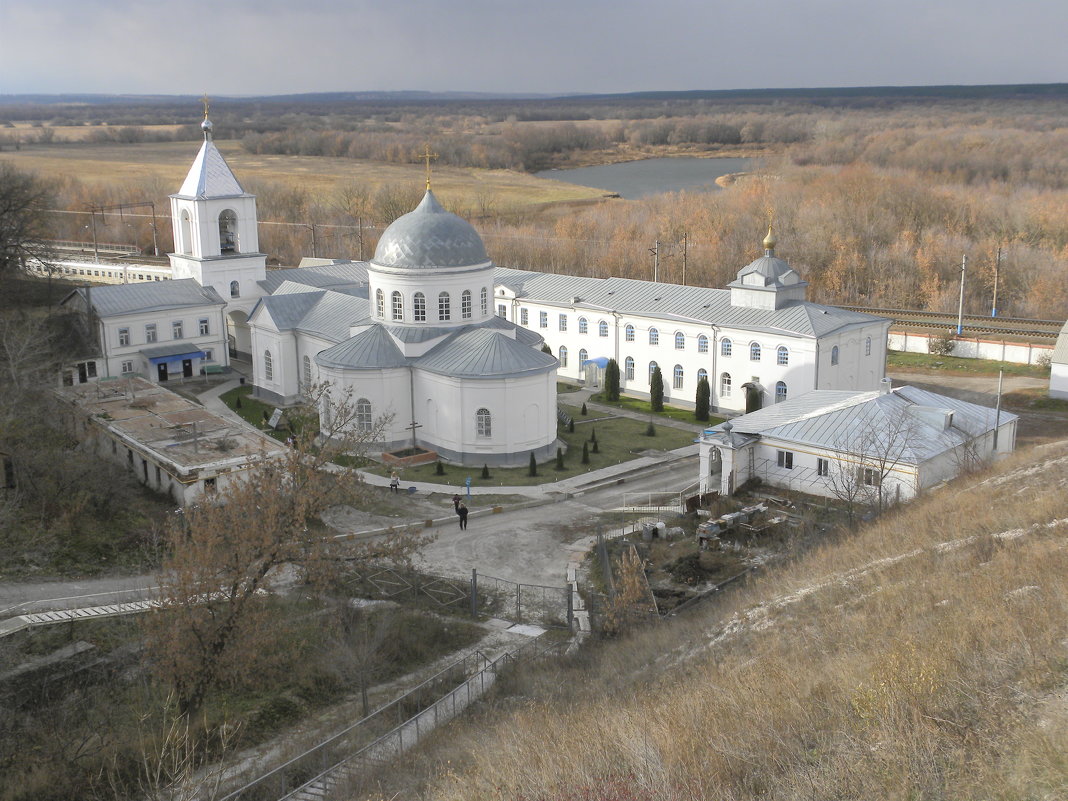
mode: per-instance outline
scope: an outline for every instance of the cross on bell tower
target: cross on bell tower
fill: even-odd
[[[428,142],[424,146],[424,151],[421,155],[425,161],[426,177],[426,189],[428,192],[431,188],[431,160],[439,157],[437,153],[432,153]]]

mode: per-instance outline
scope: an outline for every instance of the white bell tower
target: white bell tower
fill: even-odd
[[[246,315],[263,292],[257,282],[265,279],[265,255],[259,252],[255,196],[244,191],[212,140],[212,124],[208,117],[208,107],[205,99],[205,115],[201,127],[204,132],[204,142],[179,191],[170,197],[175,251],[169,255],[174,279],[195,278],[202,286],[212,286],[227,303],[227,314],[238,310]]]

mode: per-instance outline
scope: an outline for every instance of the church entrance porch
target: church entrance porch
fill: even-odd
[[[243,311],[235,309],[227,314],[227,336],[229,353],[232,358],[239,358],[246,361],[251,361],[252,342],[251,337],[251,330],[248,324],[248,315]]]

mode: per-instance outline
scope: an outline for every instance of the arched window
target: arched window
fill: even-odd
[[[628,381],[633,381],[635,377],[635,362],[633,358],[628,356],[625,360],[625,379]]]
[[[472,295],[470,290],[463,290],[461,297],[461,313],[462,319],[470,319],[472,315]]]
[[[789,365],[789,350],[784,346],[779,346],[777,349],[777,365]]]
[[[189,212],[184,209],[181,214],[181,253],[188,255],[192,253],[192,245],[191,222]]]
[[[232,210],[228,209],[220,213],[218,220],[219,227],[220,249],[223,254],[238,252],[238,238],[237,234],[238,230],[236,213]]]
[[[303,383],[305,389],[311,386],[312,382],[312,363],[309,355],[305,355],[303,358]]]
[[[658,364],[654,361],[651,361],[648,366],[648,376],[650,383],[654,374],[658,368]]]
[[[831,354],[831,366],[839,364],[839,346],[836,345],[832,347]]]
[[[484,316],[488,314],[488,291],[486,287],[482,287],[480,295],[480,300],[481,314]]]
[[[682,366],[677,364],[673,369],[673,389],[682,389],[684,380],[684,371]]]
[[[786,400],[787,396],[787,387],[786,382],[780,381],[775,384],[775,402],[777,403]]]
[[[476,432],[478,437],[488,438],[491,437],[492,431],[491,413],[485,408],[479,408],[476,413]]]
[[[720,397],[729,397],[731,394],[732,379],[730,374],[725,372],[720,375]]]
[[[359,432],[366,433],[372,431],[372,409],[371,402],[365,398],[361,398],[356,401],[355,407],[356,417],[356,427]]]
[[[730,357],[732,354],[732,342],[729,338],[725,338],[721,340],[721,356],[726,357]]]
[[[608,337],[609,333],[609,327],[607,322],[602,320],[598,324],[599,337]]]
[[[870,336],[865,338],[865,356],[870,356],[871,352],[872,340]]]
[[[393,291],[391,295],[391,316],[393,320],[403,320],[403,305],[402,296],[399,291]]]
[[[271,352],[269,350],[265,350],[263,359],[264,369],[264,378],[268,381],[273,381],[273,360]]]
[[[450,297],[448,292],[441,292],[438,299],[439,303],[438,316],[439,321],[449,321],[451,318],[450,303]]]
[[[708,338],[705,334],[700,334],[697,338],[697,347],[698,353],[708,353],[709,348],[708,343]]]
[[[384,319],[384,294],[382,289],[377,289],[375,294],[376,310],[376,316]]]
[[[578,323],[579,329],[578,329],[580,334],[588,334],[588,320],[584,317],[579,317]]]
[[[230,298],[240,298],[240,286],[239,282],[235,280],[230,282]]]
[[[760,361],[761,357],[761,348],[760,344],[756,342],[752,342],[750,346],[750,361]]]
[[[420,292],[416,292],[413,298],[413,317],[415,321],[422,322],[426,320],[426,302],[424,294]]]
[[[658,330],[655,328],[650,328],[648,334],[648,343],[651,345],[658,345],[658,338],[659,340]]]
[[[584,372],[586,363],[588,360],[588,353],[586,349],[580,349],[578,356],[579,362],[579,369],[580,373]]]
[[[685,350],[685,335],[681,332],[676,332],[674,339],[675,347],[676,350]]]
[[[629,342],[633,342],[635,339],[635,327],[631,324],[627,324],[625,327],[625,341]]]
[[[698,384],[703,380],[707,381],[708,375],[707,371],[703,368],[698,370],[697,375]]]
[[[568,361],[568,350],[566,346],[560,346],[558,353],[558,358],[560,363],[560,367],[566,368]]]

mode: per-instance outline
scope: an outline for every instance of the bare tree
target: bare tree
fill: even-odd
[[[171,529],[169,552],[160,577],[162,607],[150,620],[150,648],[156,672],[174,688],[179,710],[186,715],[200,708],[208,693],[218,685],[245,683],[270,661],[271,608],[263,598],[279,568],[295,564],[310,583],[323,588],[333,579],[342,560],[407,562],[426,539],[418,532],[400,532],[385,538],[341,544],[325,531],[318,516],[329,507],[342,503],[359,504],[366,491],[359,474],[331,463],[342,454],[358,454],[378,439],[385,420],[368,428],[354,425],[356,410],[344,397],[330,396],[328,386],[311,387],[306,406],[288,413],[294,442],[283,457],[266,461],[214,501],[186,509]]]
[[[51,189],[47,184],[31,174],[22,172],[7,162],[0,162],[0,276],[8,275],[18,270],[28,262],[39,260],[46,264],[49,260],[46,247],[43,243],[47,236],[43,212],[51,206]]]

